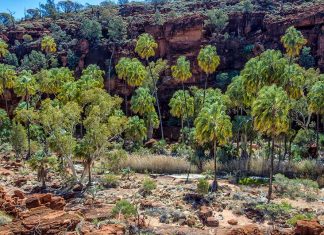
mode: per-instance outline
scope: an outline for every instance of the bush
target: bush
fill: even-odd
[[[313,219],[314,215],[309,213],[304,213],[306,214],[299,214],[295,215],[286,221],[286,223],[292,226],[295,226],[298,220],[309,220]]]
[[[209,191],[209,183],[207,179],[203,178],[199,179],[199,180],[197,184],[197,189],[198,193],[203,194],[207,194]]]
[[[273,220],[274,219],[279,216],[287,216],[291,212],[293,208],[290,204],[286,202],[283,202],[279,204],[274,203],[264,204],[260,204],[256,205],[256,209],[260,210],[268,217]]]
[[[27,134],[25,128],[20,124],[18,124],[14,123],[12,127],[11,134],[11,144],[15,152],[17,158],[19,158],[23,152],[24,151],[27,149]]]
[[[114,216],[118,215],[119,218],[121,214],[122,215],[126,218],[128,218],[137,214],[137,210],[136,210],[135,206],[126,200],[121,200],[117,202],[115,206],[112,210],[112,215]]]
[[[301,54],[299,58],[299,61],[301,65],[302,66],[308,69],[309,68],[314,67],[315,65],[315,60],[313,56],[311,54],[311,48],[309,47],[304,47],[302,50]]]
[[[112,174],[107,174],[102,177],[101,181],[104,187],[109,188],[116,188],[119,184],[119,180],[117,176]]]
[[[165,140],[160,140],[156,142],[155,142],[152,147],[151,149],[152,153],[159,154],[166,154],[167,152],[166,153],[166,148],[167,144]]]
[[[293,141],[293,146],[292,150],[293,152],[294,158],[299,159],[310,157],[309,150],[309,149],[311,145],[316,143],[316,134],[313,130],[309,129],[300,129],[295,137]]]
[[[142,188],[145,192],[149,192],[149,194],[152,190],[156,189],[157,186],[155,181],[149,178],[145,178],[147,179],[144,179],[142,186]]]
[[[242,185],[256,185],[254,186],[258,185],[267,184],[268,182],[268,180],[263,178],[255,177],[245,177],[247,178],[240,179],[238,183]]]
[[[4,212],[2,211],[0,211],[0,226],[10,223],[12,220],[12,218]]]
[[[23,37],[24,42],[28,43],[32,41],[33,40],[32,36],[28,34],[24,34]]]
[[[31,70],[34,72],[38,71],[42,69],[46,69],[48,67],[47,60],[44,54],[40,52],[33,50],[29,55],[25,55],[22,61],[21,62],[21,69],[30,70]]]
[[[8,116],[6,111],[0,108],[0,138],[1,142],[5,142],[9,140],[10,134],[11,122]]]
[[[7,53],[4,58],[4,62],[9,65],[11,65],[17,67],[19,66],[19,62],[17,57],[15,53]]]
[[[106,169],[110,170],[114,172],[117,172],[121,170],[121,164],[127,157],[127,153],[125,150],[121,149],[116,149],[118,150],[113,150],[109,152],[108,151],[107,158],[107,162],[106,160],[104,164],[104,169]]]
[[[84,38],[94,42],[95,41],[99,40],[102,36],[102,28],[100,23],[94,20],[91,20],[87,19],[82,23],[80,31],[81,33],[81,34]]]
[[[208,10],[206,14],[207,18],[206,22],[205,20],[205,25],[210,28],[211,31],[215,31],[214,30],[219,33],[220,32],[227,26],[228,22],[228,16],[226,12],[224,10],[214,8],[216,9]]]

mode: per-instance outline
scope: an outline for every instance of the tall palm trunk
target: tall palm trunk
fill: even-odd
[[[31,142],[30,127],[30,121],[28,117],[27,124],[27,130],[28,146],[28,153],[26,159],[28,160],[31,156]],[[26,93],[26,98],[27,110],[29,110],[29,96],[27,88],[25,91]]]
[[[320,122],[319,124],[320,121],[319,114],[317,114],[316,129],[316,156],[319,156],[319,126]]]
[[[270,157],[271,157],[270,162],[270,170],[269,181],[268,198],[268,202],[269,204],[271,199],[272,193],[272,185],[273,173],[274,157],[274,137],[272,137],[272,143]]]
[[[154,79],[150,64],[149,63],[148,59],[146,59],[146,62],[149,69],[150,75],[153,81],[154,85],[154,94],[156,101],[156,106],[157,104],[159,118],[160,124],[161,134],[161,138],[164,139],[164,135],[162,119],[161,111],[160,106],[158,95],[157,86],[157,81]]]
[[[217,177],[217,161],[216,156],[217,158],[216,154],[217,156],[217,143],[215,140],[213,144],[214,158],[214,180],[212,186],[212,192],[216,192],[218,188]]]
[[[110,94],[111,90],[110,84],[111,74],[112,61],[115,51],[115,45],[114,43],[112,53],[109,60],[108,76],[108,91]]]
[[[209,75],[207,74],[206,73],[205,80],[204,88],[203,101],[203,105],[205,103],[205,99],[207,87],[208,79]]]

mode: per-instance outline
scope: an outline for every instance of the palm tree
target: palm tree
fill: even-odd
[[[213,147],[214,163],[214,179],[212,189],[213,193],[218,189],[217,181],[217,177],[216,173],[217,169],[216,161],[217,153],[217,147],[224,145],[228,142],[232,135],[232,124],[230,118],[226,113],[226,107],[220,102],[215,102],[204,107],[199,114],[195,121],[196,133],[195,131],[197,141],[202,144],[207,143],[212,143]]]
[[[122,57],[116,66],[116,72],[119,78],[126,81],[128,85],[133,86],[141,86],[144,80],[147,76],[147,72],[145,68],[139,60],[135,58],[131,59]]]
[[[2,58],[6,56],[9,52],[8,50],[8,46],[6,42],[4,40],[0,39],[0,58]]]
[[[287,94],[281,87],[278,87],[275,85],[263,87],[259,92],[257,97],[253,103],[252,108],[252,115],[254,119],[254,129],[267,136],[271,138],[272,142],[271,152],[270,173],[269,182],[268,201],[269,203],[271,199],[272,189],[273,168],[274,154],[274,147],[275,139],[280,135],[289,132],[289,117],[290,105],[289,98]]]
[[[4,64],[0,64],[0,94],[2,94],[5,101],[5,103],[7,114],[8,112],[8,104],[7,97],[5,93],[7,89],[13,88],[16,78],[17,78],[16,73],[13,66],[8,65]]]
[[[137,116],[133,116],[128,119],[128,121],[125,134],[127,139],[134,141],[137,144],[142,144],[142,143],[147,137],[147,128],[143,119],[141,119]]]
[[[181,119],[181,128],[183,131],[184,124],[183,126],[184,119],[187,119],[194,116],[194,98],[190,95],[188,91],[180,90],[179,90],[175,92],[170,100],[169,104],[170,110],[171,115],[173,116]],[[182,98],[186,96],[186,99]]]
[[[49,36],[45,36],[45,38],[44,36],[41,42],[41,50],[46,52],[47,53],[55,53],[56,51],[57,50],[55,41],[53,37]]]
[[[141,87],[137,89],[136,88],[135,95],[132,96],[131,101],[131,108],[134,113],[137,113],[146,119],[147,127],[147,138],[150,139],[152,138],[152,133],[153,129],[156,125],[156,123],[158,127],[159,123],[156,120],[156,113],[154,105],[155,101],[155,99],[150,93],[149,89]]]
[[[189,129],[189,122],[188,118],[189,118],[187,103],[186,98],[187,100],[186,93],[184,87],[184,81],[188,80],[192,75],[191,71],[190,70],[190,61],[186,60],[186,57],[184,56],[180,56],[177,60],[177,64],[171,67],[172,75],[176,80],[181,81],[182,87],[183,92],[182,92],[185,103],[184,102],[187,118],[186,116],[187,122],[187,126]],[[183,128],[183,115],[181,120],[182,122],[182,130]]]
[[[158,113],[160,122],[161,136],[163,140],[164,138],[162,116],[158,97],[157,80],[153,74],[151,66],[149,62],[149,58],[155,56],[155,51],[158,47],[158,45],[150,34],[144,33],[138,37],[138,39],[136,43],[135,51],[141,58],[146,60],[147,65],[149,69],[149,74],[153,81],[154,87],[154,91],[153,95],[155,96],[156,104],[158,109]]]
[[[216,47],[214,46],[208,45],[206,46],[200,50],[197,60],[198,60],[198,64],[202,71],[206,73],[204,89],[204,99],[203,99],[205,102],[205,92],[207,88],[208,76],[216,71],[216,70],[220,63],[220,58],[217,54]]]
[[[324,81],[317,81],[311,88],[309,92],[307,97],[309,101],[309,108],[308,106],[309,111],[316,114],[317,116],[317,125],[316,130],[317,128],[316,139],[317,153],[318,155],[319,147],[319,129],[320,115],[323,115],[324,113]]]
[[[290,26],[286,31],[285,35],[281,37],[281,41],[283,44],[286,50],[287,54],[291,59],[299,55],[301,50],[304,45],[306,45],[307,41],[303,36],[301,32],[297,30],[296,30],[294,26]]]
[[[30,102],[30,96],[36,94],[38,87],[37,88],[37,83],[35,78],[31,73],[30,71],[23,70],[17,79],[15,84],[14,91],[16,95],[21,97],[25,97],[26,107],[27,111],[29,110]],[[27,127],[28,147],[28,152],[27,159],[29,159],[31,155],[31,149],[30,142],[31,144],[30,128],[30,124],[31,120],[27,120]]]

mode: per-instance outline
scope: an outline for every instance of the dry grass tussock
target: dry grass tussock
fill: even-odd
[[[130,167],[134,171],[142,173],[144,172],[172,174],[179,173],[186,173],[191,165],[186,158],[166,156],[164,155],[135,155],[129,155],[122,164],[122,168]],[[299,162],[290,162],[286,161],[282,162],[275,161],[274,168],[275,173],[281,173],[293,177],[306,177],[315,178],[324,172],[324,164],[315,160],[303,160]],[[251,175],[262,176],[268,176],[269,173],[268,168],[270,163],[267,159],[261,158],[253,158],[248,162],[240,160],[235,160],[224,163],[217,162],[217,168],[218,172],[221,172],[235,174],[236,172],[243,171]],[[213,171],[213,161],[211,160],[205,164],[204,171]],[[198,169],[194,166],[191,166],[191,172],[196,173]]]

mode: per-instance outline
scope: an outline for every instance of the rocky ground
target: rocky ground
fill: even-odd
[[[324,209],[323,205],[324,191],[319,191],[318,200],[307,202],[301,199],[292,200],[274,195],[275,203],[288,202],[294,207],[291,213],[314,213],[315,219],[311,221],[298,221],[296,227],[289,227],[286,216],[270,217],[262,211],[256,209],[255,204],[261,204],[266,202],[267,186],[252,187],[235,185],[226,180],[221,180],[218,193],[202,196],[196,193],[196,180],[192,180],[186,184],[184,178],[170,176],[134,174],[129,177],[122,177],[119,181],[119,185],[115,188],[108,188],[95,186],[87,190],[79,184],[70,190],[63,190],[64,180],[49,176],[48,192],[40,192],[36,175],[28,170],[22,163],[2,158],[0,164],[0,210],[3,211],[1,221],[0,234],[155,234],[193,234],[228,234],[233,235],[256,234],[301,234],[305,235],[324,234]],[[138,216],[126,219],[122,216],[112,217],[111,212],[117,201],[125,199],[137,206]],[[149,176],[157,182],[157,188],[153,190],[151,194],[142,194],[141,189],[143,180]],[[95,180],[101,177],[97,174]]]

